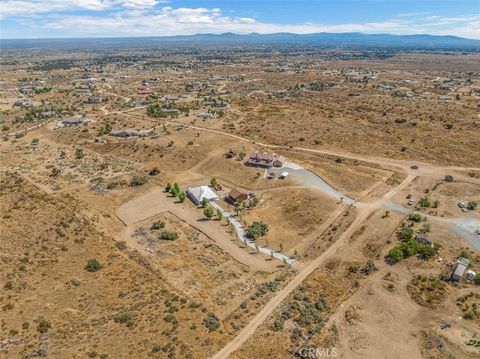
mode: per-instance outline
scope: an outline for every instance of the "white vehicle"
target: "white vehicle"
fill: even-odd
[[[289,172],[285,172],[287,171],[283,172],[279,175],[280,180],[281,179],[285,179],[287,176],[288,178]]]
[[[458,204],[459,208],[466,208],[466,207],[465,203],[461,202],[459,203]]]

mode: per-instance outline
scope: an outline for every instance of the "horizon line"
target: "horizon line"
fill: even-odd
[[[77,40],[84,39],[110,39],[133,38],[161,38],[184,37],[191,37],[201,35],[221,36],[222,35],[230,34],[242,36],[255,35],[267,35],[284,34],[304,36],[319,34],[349,34],[372,35],[385,35],[402,37],[417,36],[447,37],[480,42],[480,39],[470,38],[447,34],[432,34],[426,33],[404,34],[397,34],[385,32],[383,33],[355,32],[318,32],[306,33],[284,32],[261,33],[257,32],[241,33],[226,31],[228,32],[216,33],[209,32],[203,33],[186,34],[166,35],[144,35],[134,36],[116,35],[92,37],[50,37],[4,38],[0,37],[0,41],[9,40],[62,40],[73,39]]]

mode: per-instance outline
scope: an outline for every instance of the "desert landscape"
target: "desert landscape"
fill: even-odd
[[[323,358],[479,358],[480,352],[480,56],[478,49],[423,51],[396,49],[300,48],[290,51],[260,46],[158,46],[140,44],[133,46],[88,47],[5,47],[0,66],[0,285],[0,357],[5,358]]]

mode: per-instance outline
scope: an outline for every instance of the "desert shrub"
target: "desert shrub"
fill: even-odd
[[[476,209],[478,205],[477,202],[473,201],[469,201],[467,205],[467,208],[470,210],[474,210]]]
[[[397,118],[396,120],[395,118],[395,123],[400,124],[406,123],[408,121],[404,118]]]
[[[157,230],[162,229],[164,228],[166,224],[165,221],[159,220],[153,222],[150,228],[152,230]]]
[[[251,239],[255,240],[259,237],[266,235],[268,231],[268,225],[260,221],[260,222],[255,221],[247,227],[246,232],[246,236]]]
[[[77,148],[75,152],[75,157],[76,159],[80,159],[84,157],[84,153],[83,149],[79,148]]]
[[[38,322],[37,330],[42,334],[47,333],[48,331],[51,327],[51,323],[44,319],[45,318],[40,318]]]
[[[431,201],[427,198],[429,197],[424,197],[422,198],[421,198],[419,202],[421,206],[427,208],[431,207]]]
[[[160,170],[156,167],[152,168],[149,172],[149,175],[152,176],[154,176],[160,173]]]
[[[424,223],[426,224],[423,224],[419,231],[422,233],[427,233],[431,231],[431,225],[428,223]]]
[[[86,270],[89,272],[94,272],[99,271],[102,267],[102,266],[98,260],[94,259],[90,259],[85,267],[85,271]]]
[[[208,328],[209,332],[211,332],[217,330],[220,326],[220,322],[218,318],[215,314],[211,313],[209,313],[203,320],[203,322],[206,328]]]
[[[171,241],[175,240],[178,238],[178,234],[174,232],[166,231],[162,231],[159,236],[158,238],[162,240],[166,240]]]
[[[445,182],[453,182],[453,176],[451,175],[446,175],[444,179]]]
[[[474,280],[475,284],[480,285],[480,274],[476,274],[476,277],[475,275]]]
[[[131,179],[130,184],[131,187],[135,187],[144,185],[147,181],[147,178],[142,176],[135,175],[135,176]]]
[[[124,241],[118,241],[120,242],[116,242],[115,245],[119,250],[123,250],[127,248],[126,242]]]
[[[406,240],[412,239],[414,234],[413,228],[407,227],[403,229],[401,233],[401,239]]]
[[[129,313],[120,313],[114,317],[114,322],[116,323],[125,324],[129,327],[133,326],[134,325],[134,321],[132,315]]]
[[[472,320],[477,318],[477,316],[473,310],[468,310],[464,312],[463,317],[463,318],[468,320]]]
[[[409,219],[414,222],[420,222],[422,219],[422,217],[420,213],[418,212],[414,212],[409,215]]]
[[[50,177],[54,177],[55,178],[59,176],[61,172],[61,171],[62,170],[57,167],[53,167],[50,174]]]

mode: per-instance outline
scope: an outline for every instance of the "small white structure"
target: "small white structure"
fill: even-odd
[[[467,270],[466,275],[465,273],[465,277],[466,279],[471,281],[474,280],[475,276],[476,276],[476,272],[472,270]]]
[[[289,172],[285,171],[283,172],[279,175],[280,180],[281,179],[285,179],[287,176],[288,178]]]
[[[188,196],[196,205],[200,205],[204,198],[208,200],[209,203],[218,199],[218,197],[213,190],[209,187],[204,185],[199,187],[190,188],[186,191]]]
[[[213,117],[213,114],[208,112],[201,112],[196,115],[197,118],[202,119],[204,120],[209,119]]]

